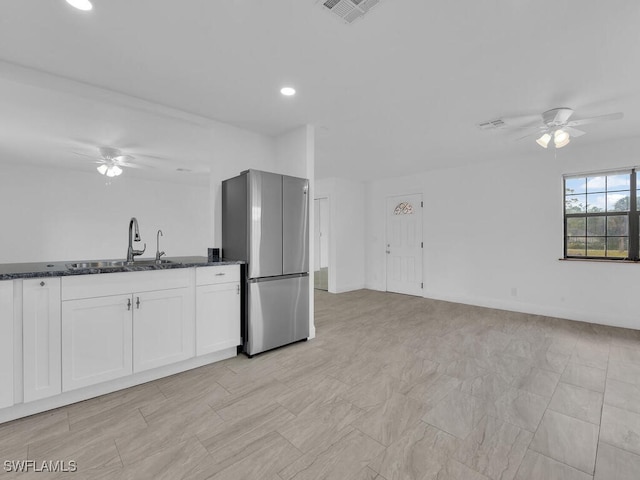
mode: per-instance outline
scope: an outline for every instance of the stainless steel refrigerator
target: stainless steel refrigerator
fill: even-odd
[[[300,178],[255,170],[249,170],[222,182],[222,249],[225,258],[246,261],[245,305],[242,325],[244,350],[249,356],[308,338],[309,334],[309,213],[308,179]]]

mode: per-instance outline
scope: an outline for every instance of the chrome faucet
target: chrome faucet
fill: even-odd
[[[159,245],[159,240],[160,236],[163,236],[163,234],[162,230],[158,230],[157,233],[157,250],[155,259],[157,263],[160,263],[161,257],[161,256],[165,255],[165,252],[163,250],[161,253]]]
[[[136,218],[132,217],[129,224],[129,239],[127,255],[127,263],[134,263],[134,257],[141,255],[145,252],[146,248],[146,242],[144,245],[143,250],[135,250],[133,247],[133,241],[138,242],[140,241],[138,222]],[[135,229],[135,238],[134,235],[134,227]]]

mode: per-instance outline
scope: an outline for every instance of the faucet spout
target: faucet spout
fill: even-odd
[[[127,263],[134,263],[134,257],[137,256],[142,255],[146,249],[146,244],[145,242],[143,250],[135,250],[133,247],[133,242],[140,242],[139,227],[136,217],[132,217],[129,223],[129,238],[127,254]]]
[[[161,257],[166,254],[165,253],[164,251],[160,251],[159,240],[160,242],[160,236],[164,236],[162,230],[158,230],[157,233],[157,242],[156,261],[158,263],[160,263],[161,259]]]

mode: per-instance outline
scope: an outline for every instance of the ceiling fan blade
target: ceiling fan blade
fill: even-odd
[[[124,162],[128,161],[133,160],[136,158],[130,155],[118,155],[120,156],[113,157],[112,160],[118,162]]]
[[[555,124],[559,125],[567,123],[569,119],[570,119],[574,112],[572,109],[566,108],[559,108],[553,120]]]
[[[624,115],[622,112],[608,114],[592,117],[571,121],[567,123],[567,126],[576,126],[606,121],[622,119]]]
[[[515,139],[515,141],[519,141],[525,139],[541,135],[544,133],[544,130],[538,130],[538,131],[530,133],[521,137]]]
[[[579,137],[587,133],[583,131],[572,127],[567,126],[562,129],[566,131],[566,132],[570,134],[571,137]]]
[[[124,162],[116,162],[115,164],[122,167],[137,169],[151,169],[155,167],[150,167],[141,165]]]
[[[91,155],[83,153],[77,152],[71,152],[76,155],[85,157],[90,158],[94,160],[96,160],[100,158],[95,155]]]

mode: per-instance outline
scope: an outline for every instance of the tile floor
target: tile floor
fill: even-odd
[[[228,479],[293,480],[313,479],[346,480],[611,480],[640,478],[640,332],[364,290],[338,295],[316,292],[317,339],[248,359],[244,356],[0,426],[0,459],[76,460],[79,471],[66,477],[76,479]],[[38,473],[17,475],[0,470],[0,479],[65,477]]]

